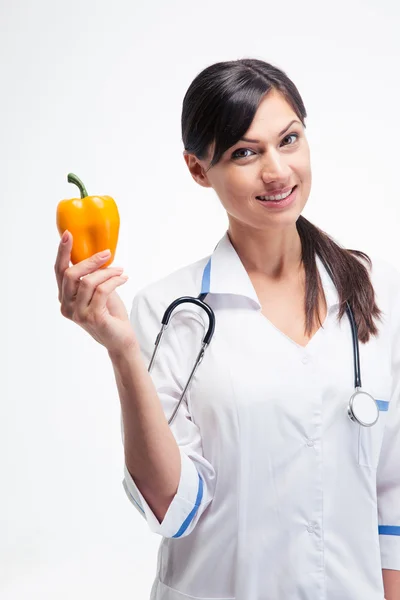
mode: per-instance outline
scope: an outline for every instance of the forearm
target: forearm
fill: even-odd
[[[400,571],[387,569],[382,569],[382,573],[384,585],[385,600],[400,600]]]
[[[120,354],[109,353],[113,367],[120,399],[123,421],[125,461],[127,468],[139,489],[161,524],[170,504],[178,489],[181,471],[181,460],[178,446],[165,417],[156,389],[142,357],[139,347]]]

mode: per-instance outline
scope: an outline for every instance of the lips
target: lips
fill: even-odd
[[[267,192],[255,197],[258,199],[262,196],[273,196],[283,194],[285,194],[290,191],[291,192],[298,186],[296,185],[292,187],[287,187],[280,190],[278,190]]]

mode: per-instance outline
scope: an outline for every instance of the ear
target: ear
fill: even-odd
[[[185,150],[183,153],[184,159],[193,178],[198,184],[204,187],[212,187],[207,176],[205,172],[206,167],[204,161],[200,161],[194,154],[190,153]]]

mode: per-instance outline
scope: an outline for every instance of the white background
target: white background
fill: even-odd
[[[323,2],[208,1],[198,2],[50,1],[0,0],[0,30],[1,287],[0,470],[0,595],[3,600],[117,598],[148,599],[155,573],[157,549],[162,538],[150,532],[145,521],[130,503],[123,489],[123,450],[120,431],[120,405],[113,372],[106,350],[77,325],[61,316],[53,268],[59,241],[55,218],[58,201],[77,196],[77,188],[67,182],[67,173],[73,171],[84,181],[89,195],[110,194],[116,201],[122,219],[115,266],[122,266],[131,279],[117,290],[129,309],[136,290],[182,266],[210,254],[228,226],[226,214],[213,190],[200,187],[192,178],[183,159],[180,123],[183,96],[195,75],[214,62],[249,57],[260,58],[284,70],[299,89],[308,113],[306,133],[310,144],[313,179],[311,194],[302,214],[344,246],[379,255],[400,268],[399,222],[400,132],[399,108],[400,4],[394,0],[338,0],[335,4]]]

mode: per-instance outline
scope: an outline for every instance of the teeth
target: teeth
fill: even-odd
[[[281,194],[273,196],[258,196],[259,199],[264,200],[279,200],[283,199],[287,197],[291,194],[292,190],[290,190],[285,194]]]

